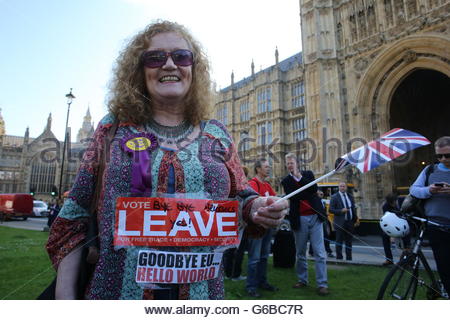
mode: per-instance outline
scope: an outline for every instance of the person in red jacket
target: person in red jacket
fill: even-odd
[[[270,251],[270,248],[272,236],[272,229],[268,228],[263,237],[257,239],[249,237],[248,240],[248,264],[246,288],[247,294],[251,297],[260,297],[261,295],[257,290],[258,288],[269,291],[276,291],[279,289],[267,282],[267,262]],[[256,161],[254,167],[255,173],[255,177],[249,180],[249,185],[261,196],[267,197],[272,196],[276,196],[275,192],[266,180],[270,173],[270,165],[266,159],[263,158]]]

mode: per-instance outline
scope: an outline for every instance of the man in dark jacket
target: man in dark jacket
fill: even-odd
[[[323,229],[322,223],[326,218],[326,214],[320,199],[317,194],[318,187],[316,184],[294,196],[290,200],[290,212],[288,216],[292,229],[294,233],[296,249],[296,270],[298,281],[293,288],[302,288],[308,285],[308,274],[306,254],[308,237],[314,252],[316,277],[316,281],[319,295],[325,295],[329,293],[328,289],[326,259],[326,255],[324,246]],[[288,194],[309,183],[315,179],[312,171],[298,171],[297,159],[294,154],[290,153],[286,155],[286,165],[289,173],[282,181],[282,183],[285,193]]]
[[[347,191],[347,184],[344,182],[340,182],[339,187],[339,192],[338,192],[331,196],[329,212],[334,214],[334,218],[333,222],[336,234],[336,259],[343,259],[342,250],[342,244],[345,243],[346,260],[352,261],[352,242],[354,229],[354,225],[357,220],[357,214],[354,199]]]

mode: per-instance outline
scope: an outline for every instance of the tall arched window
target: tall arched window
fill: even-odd
[[[50,193],[52,190],[52,186],[55,185],[56,165],[56,161],[54,160],[44,159],[44,161],[39,157],[35,157],[31,162],[31,173],[30,186],[35,187],[35,192],[40,193]]]
[[[272,105],[271,101],[272,93],[271,87],[266,87],[258,89],[257,94],[257,112],[259,113],[268,112],[272,111]]]

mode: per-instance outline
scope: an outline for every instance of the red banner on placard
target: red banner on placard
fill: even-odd
[[[214,246],[234,244],[238,244],[238,201],[219,201],[200,199],[160,198],[126,197],[121,197],[117,199],[116,207],[114,241],[114,245],[121,246]]]

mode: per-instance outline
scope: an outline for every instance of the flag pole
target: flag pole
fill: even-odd
[[[283,197],[275,202],[275,204],[281,202],[282,200],[286,200],[290,198],[308,188],[320,181],[336,173],[336,169],[335,169],[330,172],[320,177],[313,181],[298,189]]]
[[[283,197],[275,202],[275,204],[281,202],[282,200],[286,200],[290,198],[308,188],[320,181],[334,174],[338,171],[350,164],[349,162],[342,158],[338,158],[335,163],[335,169],[334,169],[328,173],[320,177],[300,188]]]
[[[332,175],[346,166],[352,164],[354,165],[363,160],[366,165],[370,158],[367,154],[372,153],[381,157],[383,161],[379,163],[375,160],[375,165],[369,166],[364,165],[364,168],[356,167],[362,172],[366,172],[378,166],[383,163],[387,162],[412,150],[431,143],[428,139],[414,132],[399,128],[396,128],[384,134],[379,138],[364,145],[337,159],[335,163],[335,169],[278,200],[275,203],[288,199],[302,191],[310,187],[320,181]],[[387,154],[385,149],[389,149],[391,153]]]

